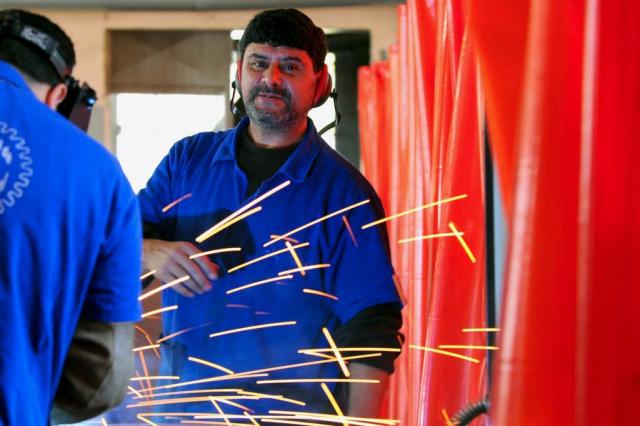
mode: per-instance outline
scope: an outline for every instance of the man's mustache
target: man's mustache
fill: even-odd
[[[265,86],[257,86],[251,89],[248,97],[248,101],[251,102],[255,100],[255,98],[261,94],[281,96],[287,105],[290,105],[291,95],[286,89],[282,88],[277,88]]]

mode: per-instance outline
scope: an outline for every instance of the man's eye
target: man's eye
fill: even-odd
[[[257,69],[262,70],[267,68],[267,65],[265,61],[255,61],[251,64],[254,69]]]
[[[299,69],[299,67],[295,64],[291,63],[293,64],[283,64],[281,68],[284,72],[289,72],[287,73],[293,72]]]

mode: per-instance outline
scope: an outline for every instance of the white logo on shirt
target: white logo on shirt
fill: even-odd
[[[7,208],[12,207],[23,194],[23,192],[29,185],[33,170],[31,166],[33,162],[30,154],[30,150],[25,141],[18,133],[5,122],[0,121],[0,216],[4,213]]]

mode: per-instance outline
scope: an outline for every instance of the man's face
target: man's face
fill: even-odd
[[[313,105],[314,91],[318,74],[314,73],[312,60],[306,52],[302,50],[283,46],[275,47],[265,44],[250,43],[245,50],[242,63],[241,74],[241,89],[247,113],[252,123],[264,128],[273,129],[285,129],[306,119],[307,114]]]

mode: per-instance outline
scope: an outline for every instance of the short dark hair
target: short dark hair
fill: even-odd
[[[0,32],[0,59],[9,63],[15,67],[29,78],[38,82],[53,85],[61,82],[61,77],[45,53],[40,49],[29,42]],[[7,20],[18,20],[23,25],[27,25],[48,35],[58,43],[57,50],[69,69],[75,65],[76,58],[72,41],[60,27],[44,16],[18,9],[0,10],[0,24]]]
[[[246,48],[251,43],[268,44],[275,47],[284,46],[303,50],[307,52],[312,60],[314,69],[317,73],[322,69],[327,51],[327,44],[326,37],[322,29],[316,26],[311,19],[297,9],[274,9],[261,12],[254,16],[247,26],[238,45],[238,51],[242,59]]]

